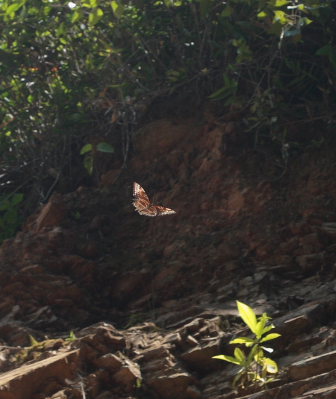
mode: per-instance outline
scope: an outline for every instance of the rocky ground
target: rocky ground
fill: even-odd
[[[54,194],[48,203],[29,219],[15,238],[5,241],[0,248],[0,399],[84,398],[91,399],[129,398],[158,399],[305,398],[336,398],[336,352],[336,278],[335,274],[336,222],[336,155],[332,145],[309,148],[290,158],[246,146],[235,121],[207,124],[189,119],[176,121],[162,120],[149,124],[139,132],[135,140],[136,148],[127,170],[119,171],[117,162],[102,177],[99,187],[82,187],[66,195]],[[230,385],[237,368],[211,356],[232,351],[228,343],[233,337],[248,334],[237,314],[236,299],[246,303],[260,313],[268,312],[282,338],[273,341],[272,358],[278,362],[282,371],[278,380],[260,392],[250,389],[234,393]],[[133,180],[143,185],[155,202],[176,209],[176,215],[148,219],[135,213],[131,203]]]

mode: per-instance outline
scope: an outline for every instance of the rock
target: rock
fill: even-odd
[[[112,379],[115,383],[121,386],[125,392],[130,393],[134,392],[136,387],[136,382],[142,380],[141,372],[139,366],[135,363],[125,358],[124,364],[118,371],[113,374]]]
[[[79,350],[74,350],[64,353],[59,353],[49,358],[30,364],[24,365],[17,369],[4,373],[0,377],[0,399],[26,399],[34,393],[39,391],[47,380],[65,381],[66,378],[73,379],[80,364]]]
[[[292,380],[303,379],[332,370],[336,368],[336,351],[332,351],[318,356],[311,357],[295,363],[290,366],[288,372],[289,376]]]
[[[66,208],[62,196],[57,194],[54,194],[40,212],[36,220],[35,231],[40,232],[44,227],[59,226],[65,218],[66,212]]]
[[[196,371],[202,371],[203,373],[207,373],[220,368],[219,362],[211,357],[220,354],[220,339],[215,339],[205,345],[199,346],[194,347],[187,351],[182,353],[180,357],[188,366],[191,370]]]
[[[324,262],[324,253],[322,252],[323,253],[311,254],[298,256],[297,255],[296,260],[299,265],[304,272],[309,272],[319,270],[320,272],[323,268]]]
[[[160,398],[165,399],[189,399],[193,398],[195,394],[195,390],[193,388],[195,380],[189,373],[185,372],[180,372],[178,373],[167,373],[157,377],[154,377],[148,380],[145,380],[147,385],[151,388],[158,394]],[[189,386],[193,387],[188,391]]]

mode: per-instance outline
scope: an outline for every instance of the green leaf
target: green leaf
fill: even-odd
[[[289,1],[287,0],[276,0],[275,5],[275,7],[281,7],[289,3]]]
[[[258,339],[265,333],[265,326],[267,322],[270,318],[268,317],[266,313],[262,313],[264,314],[260,317],[258,323],[257,321],[256,331],[256,335]]]
[[[69,334],[69,337],[64,340],[71,342],[77,340],[77,338],[73,330],[71,330]]]
[[[226,5],[226,6],[222,12],[221,11],[221,16],[224,17],[230,17],[233,13],[233,8],[230,6]]]
[[[267,17],[267,13],[264,11],[262,11],[258,13],[257,16],[259,18],[266,18]]]
[[[40,343],[31,335],[29,335],[30,342],[31,346],[36,346]]]
[[[281,336],[281,334],[275,333],[271,333],[262,338],[260,342],[263,343],[261,342],[265,342],[270,340],[275,339]]]
[[[239,361],[239,364],[243,364],[245,361],[246,357],[244,352],[239,348],[235,348],[234,353],[235,358]]]
[[[262,351],[259,346],[258,344],[255,344],[251,349],[248,355],[247,360],[247,364],[250,364],[255,356],[256,356],[256,352],[257,354],[260,350],[262,353]]]
[[[83,11],[80,9],[76,10],[73,13],[71,20],[72,23],[75,23],[82,19],[83,15]]]
[[[80,155],[83,155],[91,151],[92,151],[93,146],[91,146],[93,145],[89,143],[85,145],[81,148],[80,153]]]
[[[117,1],[113,0],[112,2],[111,0],[111,6],[114,14],[117,19],[118,17],[118,19],[122,17],[124,9],[124,6]]]
[[[283,11],[279,10],[276,10],[274,13],[274,21],[278,21],[279,22],[283,25],[287,24],[288,22],[288,18],[287,14]]]
[[[238,309],[240,316],[245,323],[250,329],[253,333],[256,333],[257,321],[256,315],[252,308],[251,308],[247,305],[239,301],[236,301]]]
[[[275,374],[279,372],[278,366],[276,362],[269,358],[264,357],[262,360],[262,362],[265,368],[268,373]]]
[[[98,151],[106,153],[114,153],[114,147],[109,144],[105,142],[100,142],[99,144],[98,142],[97,149]]]
[[[25,3],[25,1],[19,1],[7,7],[5,11],[5,15],[11,17],[9,18],[14,18],[16,13]]]
[[[104,13],[102,9],[100,8],[96,8],[96,9],[92,11],[89,15],[89,24],[92,26],[96,25],[100,20],[103,17]]]
[[[248,346],[255,343],[255,340],[251,338],[245,337],[239,337],[234,339],[229,342],[231,344],[250,344],[246,346]]]
[[[263,334],[265,334],[269,331],[275,328],[276,327],[272,324],[269,325],[264,327],[263,332]]]
[[[225,355],[216,355],[218,356],[214,356],[211,358],[222,360],[239,365],[240,365],[240,362],[235,358],[231,356]]]

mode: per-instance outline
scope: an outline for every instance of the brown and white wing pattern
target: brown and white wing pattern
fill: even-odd
[[[167,215],[176,213],[175,211],[169,208],[166,208],[162,206],[152,205],[150,201],[148,196],[145,191],[138,183],[134,182],[133,187],[133,204],[137,212],[141,215],[150,216],[150,217]]]

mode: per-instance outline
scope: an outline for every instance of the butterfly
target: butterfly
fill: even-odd
[[[133,204],[136,210],[139,214],[152,217],[173,214],[177,213],[173,210],[162,206],[154,205],[150,202],[149,198],[145,191],[138,183],[134,182],[133,185]]]

